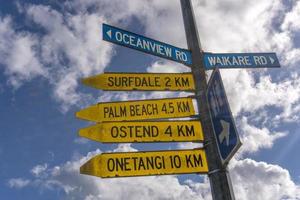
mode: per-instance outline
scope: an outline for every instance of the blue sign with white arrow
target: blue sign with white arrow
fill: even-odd
[[[133,33],[105,24],[104,23],[102,28],[103,34],[103,40],[107,41],[127,47],[131,48],[147,53],[154,55],[172,60],[178,62],[188,65],[192,65],[192,59],[190,51],[173,46],[162,42],[158,41]]]
[[[277,59],[276,53],[230,53],[226,54],[224,53],[220,54],[208,53],[204,53],[204,61],[205,69],[208,70],[213,69],[217,67],[218,68],[275,68],[280,67],[280,64],[278,58]]]
[[[219,70],[216,68],[213,72],[210,79],[208,86],[207,93],[207,98],[209,106],[209,109],[214,131],[216,141],[221,159],[223,164],[227,164],[231,158],[235,153],[241,145],[241,143],[231,112],[224,88]]]

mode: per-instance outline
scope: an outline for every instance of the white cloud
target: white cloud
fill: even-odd
[[[203,147],[203,143],[193,142],[179,142],[178,144],[177,142],[177,147],[180,149],[190,149],[201,148]]]
[[[115,148],[113,152],[132,152],[137,151],[137,149],[133,149],[135,148],[131,147],[131,143],[127,143],[123,144],[119,144],[116,149]]]
[[[7,183],[10,188],[13,188],[20,189],[29,185],[30,184],[30,180],[19,178],[13,178],[9,180],[8,183]]]
[[[241,136],[242,138],[243,144],[241,148],[240,153],[251,152],[251,153],[256,152],[260,149],[265,148],[271,148],[276,140],[287,135],[286,133],[271,131],[265,127],[259,128],[249,124],[247,118],[243,117],[240,123]]]
[[[284,30],[296,31],[300,31],[300,14],[299,16],[300,10],[300,2],[298,1],[297,0],[294,6],[290,12],[288,13],[287,14],[285,18],[283,24],[282,22],[281,28]]]
[[[151,66],[150,65],[147,69],[148,72],[155,73],[176,73],[185,72],[189,72],[191,71],[189,67],[179,64],[167,61],[156,61],[158,62],[154,62]]]
[[[82,145],[86,144],[91,140],[89,140],[85,138],[76,138],[74,141],[74,143],[78,144],[82,144]]]
[[[253,160],[249,159],[237,161],[232,162],[232,169],[231,176],[235,193],[236,199],[251,200],[255,199],[258,200],[280,200],[284,199],[289,200],[295,200],[300,199],[300,186],[295,184],[292,180],[290,176],[288,171],[277,165],[268,164],[264,162],[257,162]]]
[[[96,73],[102,72],[113,54],[111,45],[102,41],[101,38],[101,21],[104,21],[103,17],[93,14],[84,14],[72,15],[69,13],[61,13],[48,6],[34,5],[29,5],[26,13],[28,18],[45,30],[46,34],[41,39],[41,54],[40,58],[45,65],[51,65],[51,76],[49,77],[50,81],[54,86],[54,98],[61,102],[63,111],[67,111],[71,105],[75,105],[90,98],[88,95],[81,94],[77,92],[78,80],[83,77]]]
[[[233,114],[236,115],[240,113],[238,112],[244,111],[252,113],[260,109],[270,106],[281,108],[282,110],[278,117],[281,120],[292,121],[293,115],[297,116],[298,114],[293,111],[293,108],[299,105],[300,95],[300,83],[297,73],[291,77],[284,79],[277,83],[269,76],[265,76],[261,75],[258,81],[255,80],[251,73],[244,70],[222,70],[222,76],[227,94],[231,107]]]
[[[37,177],[41,176],[41,174],[45,172],[47,169],[48,165],[46,164],[42,165],[38,165],[34,167],[31,171],[32,174]]]
[[[14,30],[12,19],[10,17],[0,18],[0,40],[1,38],[0,47],[0,64],[4,66],[4,70],[5,74],[9,77],[8,80],[9,84],[16,88],[20,87],[24,82],[32,79],[38,76],[47,76],[47,70],[42,66],[40,62],[37,58],[38,47],[38,39],[33,35],[27,32],[18,32]]]

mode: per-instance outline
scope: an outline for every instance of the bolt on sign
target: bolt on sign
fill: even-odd
[[[84,128],[79,131],[79,136],[96,141],[106,143],[114,143],[112,142],[120,143],[143,142],[178,142],[199,141],[203,141],[203,135],[201,123],[198,121],[152,121],[148,122],[142,121],[138,121],[132,122],[103,122],[90,127]]]
[[[99,89],[105,90],[120,91],[136,90],[147,91],[161,91],[165,90],[174,91],[194,91],[194,80],[192,74],[188,73],[106,73],[98,75],[82,79],[82,83],[89,86]]]
[[[203,149],[195,149],[193,150],[162,151],[137,152],[115,153],[104,153],[96,156],[92,158],[80,167],[80,173],[104,178],[117,177],[143,176],[154,175],[180,174],[193,173],[208,173],[208,167],[205,153]]]
[[[113,121],[123,121],[151,119],[170,118],[187,117],[195,115],[195,111],[193,105],[192,98],[186,97],[182,98],[175,98],[163,99],[145,100],[133,101],[121,102],[99,103],[91,106],[87,108],[83,109],[76,113],[76,117],[81,119],[88,120],[96,122]]]

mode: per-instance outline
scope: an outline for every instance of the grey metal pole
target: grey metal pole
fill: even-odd
[[[209,169],[209,174],[208,174],[210,182],[212,195],[214,200],[235,200],[234,196],[231,183],[230,177],[226,168],[222,166],[220,158],[218,152],[216,141],[214,137],[213,129],[209,113],[208,105],[206,96],[207,86],[206,76],[204,67],[203,62],[203,52],[197,30],[192,7],[190,0],[180,0],[186,35],[188,47],[192,54],[192,62],[191,69],[194,77],[196,90],[195,99],[196,97],[199,114],[202,124],[204,135],[204,147],[206,152]]]

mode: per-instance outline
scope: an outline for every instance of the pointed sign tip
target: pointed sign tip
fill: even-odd
[[[271,57],[269,57],[269,58],[271,62],[272,65],[275,61],[272,57]]]
[[[89,79],[87,78],[82,78],[81,81],[82,84],[87,85],[88,85],[89,81]]]
[[[75,116],[78,118],[80,118],[80,111],[79,111],[75,113]]]
[[[112,31],[110,30],[105,33],[109,36],[110,39],[112,36]]]

